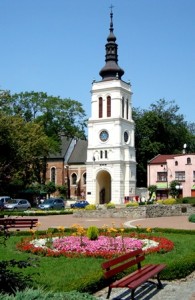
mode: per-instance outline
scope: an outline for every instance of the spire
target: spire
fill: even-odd
[[[116,43],[116,38],[113,32],[114,31],[113,24],[113,16],[112,7],[114,6],[111,6],[110,19],[110,29],[109,27],[110,32],[107,38],[107,43],[105,46],[106,51],[105,60],[106,63],[99,73],[102,78],[102,80],[117,79],[115,78],[121,79],[121,78],[124,73],[123,69],[121,69],[118,65],[118,56],[117,52],[118,46]]]

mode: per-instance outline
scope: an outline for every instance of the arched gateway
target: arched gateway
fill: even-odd
[[[96,200],[97,204],[102,204],[110,202],[112,200],[111,197],[111,177],[109,173],[109,172],[102,170],[100,171],[99,171],[96,177]]]

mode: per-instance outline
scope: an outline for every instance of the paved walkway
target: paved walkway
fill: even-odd
[[[104,225],[108,226],[123,227],[121,226],[128,227],[134,227],[139,226],[145,228],[149,228],[147,227],[153,228],[157,227],[162,228],[171,228],[180,229],[195,230],[195,223],[189,222],[187,216],[171,217],[150,218],[134,220],[129,218],[79,218],[72,215],[59,215],[55,216],[42,216],[38,217],[40,224],[39,228],[44,230],[50,227],[54,227],[63,226],[68,228],[75,224],[78,224],[86,228],[90,226],[96,226],[100,228],[104,226]]]

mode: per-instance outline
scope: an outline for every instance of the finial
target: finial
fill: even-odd
[[[111,18],[110,23],[110,31],[113,31],[113,14],[112,10],[114,7],[112,4],[110,7],[110,12],[111,10],[110,15],[110,20]]]

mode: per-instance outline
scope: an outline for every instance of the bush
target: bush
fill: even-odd
[[[77,291],[65,292],[55,292],[57,293],[52,292],[48,292],[43,290],[43,289],[40,288],[35,290],[31,289],[26,289],[23,291],[17,291],[15,295],[1,294],[0,295],[0,299],[3,300],[22,300],[20,299],[27,300],[31,299],[48,300],[56,299],[61,300],[93,300],[97,299],[93,296],[87,293],[81,293]]]
[[[167,198],[169,199],[161,200],[157,200],[156,202],[157,204],[172,205],[177,203],[176,199],[172,198]]]
[[[97,227],[95,226],[90,226],[87,230],[87,237],[91,240],[97,240],[98,238],[99,231]]]
[[[88,210],[96,210],[96,205],[92,204],[90,204],[86,206],[85,209]]]
[[[111,202],[110,202],[106,204],[106,208],[109,209],[115,208],[115,204]]]
[[[188,219],[190,221],[188,222],[192,222],[195,223],[195,214],[191,214],[193,215],[190,215]]]
[[[126,204],[126,207],[135,207],[139,206],[139,203],[134,201],[135,202],[130,202]]]
[[[167,205],[171,205],[176,204],[176,199],[172,198],[168,198],[168,199],[163,200],[163,204]]]

